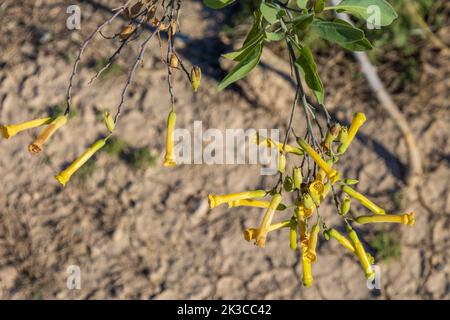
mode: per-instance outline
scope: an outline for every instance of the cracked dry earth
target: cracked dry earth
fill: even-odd
[[[382,229],[400,235],[401,256],[379,264],[382,272],[381,291],[368,291],[358,262],[334,243],[319,239],[318,261],[313,267],[315,282],[312,288],[302,289],[300,256],[289,249],[288,232],[272,233],[264,251],[243,240],[242,229],[257,225],[262,214],[260,210],[218,208],[210,212],[205,209],[207,193],[223,193],[271,186],[276,178],[260,176],[258,166],[229,165],[225,166],[183,165],[170,170],[161,167],[165,124],[169,99],[166,88],[164,65],[160,62],[158,45],[152,45],[132,87],[126,108],[116,133],[134,148],[149,147],[158,158],[158,165],[142,170],[135,170],[125,161],[101,153],[91,177],[87,180],[75,179],[63,190],[52,177],[104,131],[97,112],[108,108],[114,112],[126,74],[108,76],[91,86],[85,85],[94,72],[88,65],[97,58],[106,58],[115,48],[107,41],[98,39],[86,54],[75,89],[76,117],[57,133],[41,156],[31,157],[25,149],[33,134],[21,134],[11,140],[1,140],[0,175],[0,299],[70,299],[133,298],[140,299],[212,299],[223,298],[246,299],[390,299],[429,298],[446,299],[450,298],[450,236],[448,231],[450,220],[449,182],[450,178],[449,111],[450,67],[447,55],[424,45],[420,55],[421,68],[419,81],[391,93],[414,129],[424,159],[425,173],[417,192],[402,193],[407,155],[404,143],[392,120],[381,110],[362,76],[353,81],[348,66],[355,62],[335,48],[317,61],[328,91],[328,106],[334,117],[348,123],[355,111],[366,111],[368,121],[340,167],[346,176],[360,179],[358,188],[390,211],[399,212],[414,207],[417,219],[414,227],[391,227]],[[0,51],[0,123],[13,123],[46,114],[49,107],[63,102],[72,62],[81,40],[109,14],[89,1],[80,1],[83,15],[82,31],[69,32],[65,27],[67,1],[12,1],[0,17],[3,27]],[[224,16],[204,9],[199,1],[185,1],[181,23],[183,35],[177,43],[186,62],[201,65],[205,75],[200,91],[196,96],[179,71],[175,76],[178,111],[178,127],[192,129],[193,120],[203,120],[203,128],[285,128],[293,95],[290,85],[270,60],[234,89],[219,93],[215,88],[221,73],[217,57],[227,48],[216,35]],[[74,292],[66,287],[68,265],[79,265],[82,273],[82,289]],[[385,83],[392,88],[396,75],[389,61],[378,67]],[[135,44],[127,47],[118,62],[125,70],[138,52]],[[329,202],[322,210],[328,225],[343,226]],[[364,238],[370,237],[375,227],[358,228]],[[439,36],[449,43],[449,27],[440,30]],[[298,129],[304,125],[299,111],[294,120]],[[119,28],[120,21],[112,26]]]

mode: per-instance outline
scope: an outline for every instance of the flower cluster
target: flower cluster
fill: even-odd
[[[365,249],[352,225],[353,224],[384,223],[398,223],[410,226],[414,224],[414,212],[400,215],[389,214],[366,197],[350,186],[359,183],[354,179],[343,179],[340,172],[333,167],[347,150],[366,119],[364,113],[356,113],[349,128],[337,124],[330,126],[319,147],[314,149],[304,138],[296,137],[298,147],[275,141],[257,136],[254,141],[261,146],[278,149],[280,156],[278,162],[278,170],[280,174],[280,179],[277,185],[271,190],[256,190],[224,195],[209,194],[208,198],[209,206],[211,208],[227,203],[230,208],[239,206],[265,208],[259,227],[244,230],[244,238],[248,241],[253,241],[258,247],[264,247],[270,233],[276,230],[289,229],[290,235],[290,247],[294,250],[301,249],[302,263],[303,285],[309,287],[313,284],[312,266],[317,260],[316,250],[319,236],[321,231],[325,240],[334,239],[359,259],[366,278],[372,280],[374,276],[373,265],[375,260]],[[332,194],[339,214],[345,223],[347,236],[341,233],[334,228],[329,228],[320,214],[319,208],[326,198]],[[294,167],[291,175],[286,175],[286,164],[285,157],[288,153],[303,158],[303,164],[311,159],[314,163],[314,170],[305,177],[302,173],[304,167]],[[351,202],[353,198],[369,210],[373,214],[355,217],[351,216]],[[275,215],[292,208],[291,219],[273,222]],[[295,200],[292,205],[282,204],[283,199],[288,198],[285,193],[294,194]],[[335,186],[341,191],[341,201],[335,191]],[[270,197],[268,201],[260,199]]]
[[[51,118],[45,118],[37,119],[17,124],[0,126],[0,131],[5,139],[9,139],[21,132],[27,130],[42,126],[46,126],[45,127],[35,140],[29,144],[28,149],[31,154],[36,155],[43,151],[44,145],[57,130],[67,123],[68,118],[65,114]],[[97,141],[85,152],[79,157],[66,169],[55,176],[56,180],[63,186],[65,186],[75,172],[79,170],[92,156],[104,146],[114,130],[115,125],[113,120],[107,111],[105,114],[105,123],[110,133],[107,137]]]

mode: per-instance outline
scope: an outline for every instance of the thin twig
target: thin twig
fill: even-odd
[[[143,60],[145,53],[147,47],[150,41],[157,32],[159,32],[161,21],[156,28],[144,41],[141,45],[140,48],[139,54],[132,67],[130,70],[127,80],[127,81],[122,91],[121,95],[121,99],[118,106],[117,105],[117,110],[116,114],[114,118],[114,122],[117,123],[117,122],[122,110],[122,108],[126,99],[126,95],[128,91],[129,87],[131,83],[134,78],[135,73],[138,66]]]
[[[65,115],[69,115],[71,107],[72,95],[73,83],[77,73],[79,64],[82,56],[85,50],[90,42],[98,32],[99,32],[107,25],[108,25],[124,11],[128,6],[131,2],[131,0],[128,0],[123,6],[119,7],[114,15],[110,18],[98,26],[83,43],[80,48],[78,55],[74,63],[72,72],[70,78],[69,83],[66,94],[66,101],[67,107],[66,105]]]

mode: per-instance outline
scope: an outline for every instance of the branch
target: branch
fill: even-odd
[[[66,116],[70,112],[72,96],[73,82],[76,76],[79,64],[82,56],[85,50],[90,42],[98,32],[99,32],[107,25],[108,25],[124,11],[128,6],[131,2],[131,0],[128,0],[124,5],[118,8],[116,12],[112,17],[101,24],[97,27],[83,43],[80,48],[78,55],[74,63],[67,90],[66,97],[66,102],[67,104],[65,112]]]

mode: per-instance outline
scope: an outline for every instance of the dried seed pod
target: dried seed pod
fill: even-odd
[[[324,140],[323,141],[321,145],[322,147],[325,151],[329,151],[331,149],[331,145],[338,136],[341,129],[341,126],[338,124],[333,124],[328,130]]]
[[[164,31],[168,29],[168,25],[164,23],[161,22],[159,25],[159,29],[162,31]],[[155,28],[158,24],[157,22],[155,25]]]
[[[129,24],[123,29],[119,35],[119,37],[121,40],[125,40],[134,32],[134,28],[133,25]]]
[[[147,18],[146,16],[147,22],[151,22],[152,20],[155,16],[157,8],[156,6],[152,6],[149,10],[147,14]]]
[[[143,3],[139,1],[140,2],[138,2],[129,8],[129,13],[131,18],[133,18],[137,16],[140,12],[143,6]]]
[[[170,66],[173,68],[177,69],[179,66],[179,61],[176,55],[177,54],[172,53],[170,57]]]
[[[131,21],[131,16],[128,8],[126,8],[122,11],[124,12],[122,13],[124,17],[124,19],[129,21],[130,19]]]
[[[283,184],[283,188],[288,192],[292,192],[293,190],[293,184],[294,184],[293,180],[291,176],[287,176],[284,181]]]
[[[176,34],[177,30],[177,21],[173,20],[171,24],[171,26],[170,31],[172,36],[174,36]]]
[[[152,18],[154,19],[150,22],[153,27],[157,27],[160,22],[158,18],[154,17],[156,18]],[[161,31],[161,27],[160,25],[160,29]]]

